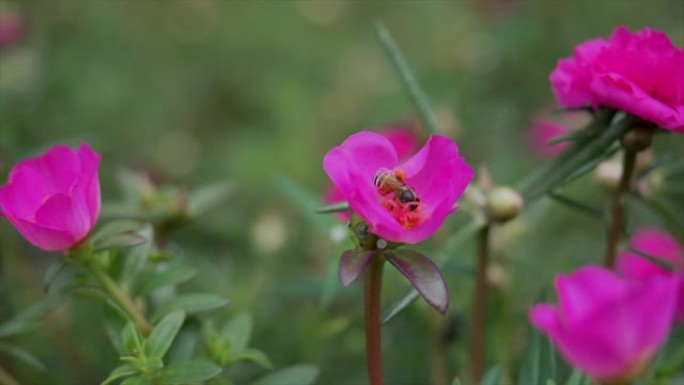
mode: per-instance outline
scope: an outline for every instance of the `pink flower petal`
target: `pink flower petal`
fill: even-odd
[[[82,239],[90,230],[92,226],[89,214],[85,205],[80,205],[74,202],[71,197],[63,194],[58,194],[49,198],[37,211],[36,216],[35,223],[45,227],[63,230],[73,236],[77,241]]]
[[[47,251],[51,251],[66,250],[79,241],[71,234],[65,231],[41,226],[22,219],[6,215],[6,217],[22,236],[35,246]]]

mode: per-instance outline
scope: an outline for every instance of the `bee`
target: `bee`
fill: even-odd
[[[419,207],[420,199],[416,194],[415,189],[407,185],[404,173],[400,171],[394,171],[386,169],[380,169],[373,179],[373,184],[378,187],[381,194],[384,196],[394,192],[394,199],[399,201],[402,205],[406,204],[410,211],[414,211]]]

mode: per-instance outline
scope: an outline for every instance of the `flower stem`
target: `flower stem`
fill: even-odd
[[[486,272],[489,256],[489,235],[491,225],[487,224],[478,232],[477,239],[477,251],[476,278],[472,314],[471,333],[471,337],[469,353],[470,358],[470,374],[471,378],[474,382],[479,383],[484,373],[485,337],[486,307],[488,287],[486,279]]]
[[[624,208],[626,195],[630,189],[632,175],[634,174],[637,152],[629,151],[625,151],[622,166],[622,172],[614,198],[612,206],[610,221],[608,232],[605,259],[605,266],[609,268],[614,268],[618,243],[624,226]]]
[[[150,333],[152,328],[150,324],[127,295],[107,273],[103,271],[100,267],[93,263],[88,263],[87,267],[90,272],[101,284],[110,295],[116,304],[120,306],[131,318],[142,335],[146,337]]]
[[[384,263],[384,258],[380,257],[376,257],[371,263],[366,272],[365,281],[365,315],[366,349],[369,379],[370,385],[382,385],[383,381],[382,372],[381,343],[380,297]]]

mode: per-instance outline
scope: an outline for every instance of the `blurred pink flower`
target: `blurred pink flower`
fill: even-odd
[[[665,33],[648,28],[632,34],[626,27],[617,27],[608,41],[600,38],[587,41],[578,45],[574,50],[572,58],[561,59],[549,77],[558,102],[566,107],[599,106],[606,106],[622,110],[657,124],[663,128],[684,133],[684,51],[674,47]]]
[[[627,280],[604,268],[593,266],[586,266],[569,275],[560,274],[556,277],[555,286],[558,297],[558,306],[547,304],[536,305],[530,310],[529,317],[533,325],[548,336],[568,362],[598,380],[605,381],[628,380],[636,376],[643,370],[657,350],[666,340],[672,325],[679,282],[676,277],[666,277],[642,281]]]
[[[630,245],[635,249],[649,255],[660,259],[671,264],[676,268],[674,272],[666,269],[633,252],[627,250],[620,252],[617,258],[616,269],[620,274],[629,279],[642,280],[649,279],[653,277],[668,277],[674,275],[680,277],[679,298],[676,313],[676,318],[684,323],[684,247],[675,239],[667,233],[661,230],[652,228],[642,228],[636,230],[630,241]]]
[[[383,130],[377,131],[377,133],[387,138],[395,149],[398,157],[401,162],[407,159],[417,151],[419,147],[419,142],[413,130],[408,127],[402,126],[395,126]],[[327,204],[332,204],[345,201],[344,195],[333,185],[326,192],[324,196],[324,202]],[[341,212],[336,215],[344,222],[348,221],[350,217],[348,212]]]
[[[335,147],[326,154],[323,163],[325,171],[350,205],[351,209],[368,223],[371,232],[389,241],[408,243],[417,243],[429,237],[441,226],[447,215],[456,209],[455,204],[474,176],[474,172],[459,155],[457,145],[447,137],[433,135],[421,150],[405,162],[401,163],[397,151],[388,139],[377,133],[362,131],[351,136],[339,146]],[[384,189],[374,183],[383,175],[391,178],[401,189]],[[420,200],[406,199],[405,193]]]
[[[24,26],[22,18],[17,12],[12,10],[4,12],[0,10],[0,50],[8,47],[17,41],[21,36],[23,32]]]
[[[558,122],[547,119],[540,119],[533,122],[531,128],[529,137],[531,146],[535,153],[546,159],[552,158],[561,152],[568,146],[568,142],[564,142],[553,144],[548,144],[548,141],[558,136],[569,133],[569,131],[565,126]]]
[[[86,144],[82,144],[77,151],[69,147],[61,145],[55,146],[46,153],[38,157],[24,160],[15,165],[10,173],[8,183],[0,188],[0,215],[5,216],[20,233],[35,246],[48,251],[66,250],[74,246],[86,237],[94,226],[99,214],[101,202],[98,172],[100,155],[96,153]]]

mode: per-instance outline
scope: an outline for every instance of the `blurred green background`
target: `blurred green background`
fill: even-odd
[[[157,183],[191,189],[209,182],[230,182],[235,189],[229,200],[189,226],[169,233],[169,247],[180,257],[201,267],[200,275],[180,289],[218,292],[233,300],[228,308],[202,317],[227,318],[245,310],[255,317],[255,333],[252,345],[267,352],[277,368],[304,361],[321,368],[320,384],[351,385],[366,383],[361,285],[338,291],[326,276],[347,244],[330,239],[336,220],[311,215],[329,184],[320,164],[325,153],[353,132],[405,122],[417,125],[417,115],[376,38],[374,24],[381,20],[394,35],[436,109],[444,133],[456,139],[470,165],[486,165],[498,183],[516,183],[542,162],[530,149],[527,136],[531,121],[555,108],[548,77],[558,58],[570,55],[575,44],[597,36],[608,36],[615,26],[625,24],[633,30],[648,26],[665,31],[680,48],[684,43],[684,4],[680,1],[616,0],[548,1],[390,1],[34,0],[0,2],[0,13],[15,12],[22,18],[24,31],[19,40],[0,50],[0,172],[2,183],[11,165],[56,143],[88,142],[103,155],[101,178],[105,203],[123,200],[116,176],[125,168],[145,172]],[[527,308],[558,271],[601,259],[602,223],[545,200],[495,233],[495,258],[500,279],[491,309],[490,360],[514,369],[524,345]],[[450,378],[464,371],[473,247],[470,241],[449,252],[451,262],[444,268],[453,302],[448,317],[440,318],[420,300],[384,327],[384,353],[387,384],[426,384],[445,364]],[[70,298],[46,319],[41,330],[16,342],[34,351],[50,370],[42,374],[0,357],[0,364],[9,367],[29,384],[95,384],[118,363],[101,327],[102,305]],[[43,298],[42,274],[58,256],[41,253],[21,239],[5,220],[0,226],[0,322]],[[609,195],[588,176],[575,184],[569,193],[600,208]],[[405,294],[408,285],[399,274],[388,269],[384,295],[387,306]],[[684,141],[675,135],[661,134],[656,140],[656,154],[682,155]],[[435,254],[449,233],[465,225],[469,217],[462,211],[423,250]],[[239,384],[265,372],[254,365],[242,364],[227,374]],[[662,225],[662,221],[647,210],[636,208],[635,222]],[[682,195],[668,194],[669,202],[682,202]]]

